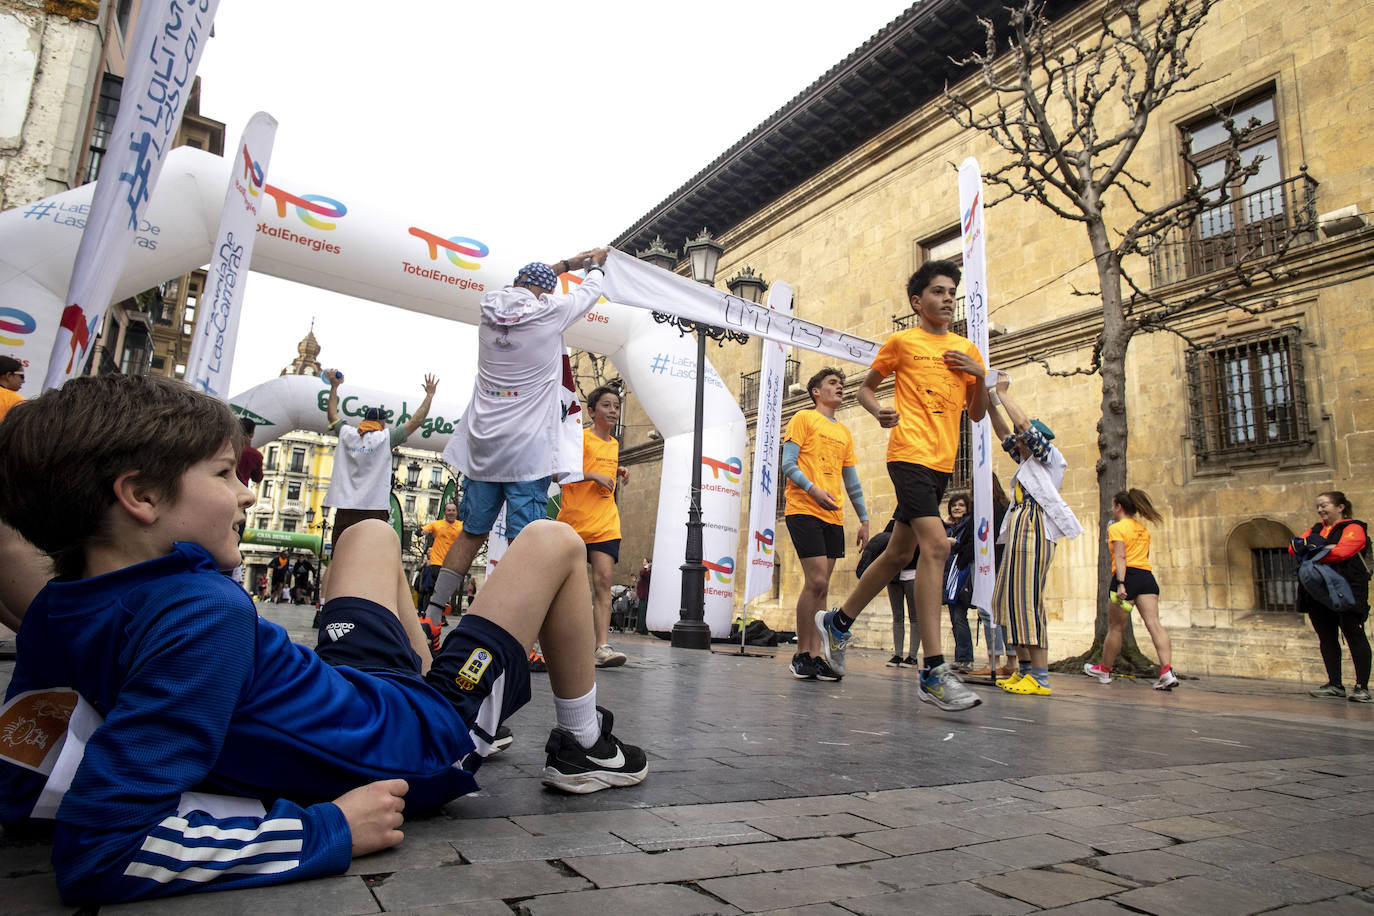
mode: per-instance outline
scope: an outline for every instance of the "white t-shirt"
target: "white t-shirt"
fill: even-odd
[[[571,293],[534,296],[527,288],[509,287],[486,294],[482,299],[478,351],[478,371],[471,400],[442,457],[469,478],[491,482],[531,481],[581,470],[580,435],[574,455],[559,447],[564,346],[562,334],[592,309],[600,295],[602,272],[596,269]]]
[[[335,508],[376,510],[389,508],[392,472],[390,460],[394,431],[386,429],[374,430],[362,435],[352,425],[342,425],[339,430],[337,445],[330,485],[323,504]]]

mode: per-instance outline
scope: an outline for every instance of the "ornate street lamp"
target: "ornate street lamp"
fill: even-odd
[[[767,284],[763,277],[754,271],[751,266],[746,265],[733,277],[727,281],[727,287],[732,295],[755,304],[760,303],[767,288]]]
[[[648,249],[638,252],[638,257],[654,266],[670,271],[674,270],[679,259],[676,251],[667,249],[661,237],[656,236]]]
[[[656,321],[676,326],[681,334],[696,332],[697,339],[692,472],[684,563],[682,567],[680,618],[672,629],[671,645],[678,648],[710,649],[710,627],[704,622],[704,586],[707,571],[703,563],[701,496],[702,434],[704,407],[705,342],[708,336],[722,346],[726,339],[743,344],[749,337],[739,332],[665,314],[653,312]],[[697,239],[686,241],[685,247],[695,280],[709,286],[714,286],[715,273],[723,248],[704,227]],[[657,239],[648,251],[640,253],[640,257],[653,263],[653,257],[671,256]]]

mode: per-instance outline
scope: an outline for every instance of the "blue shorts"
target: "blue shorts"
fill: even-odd
[[[465,614],[447,637],[428,674],[421,675],[421,663],[397,617],[385,607],[363,598],[344,597],[331,600],[322,608],[317,655],[330,666],[347,666],[366,672],[408,675],[425,681],[448,701],[467,727],[479,756],[487,756],[499,724],[530,700],[528,655],[522,645],[500,626],[484,618]],[[480,760],[464,761],[464,767],[474,772]],[[351,637],[346,640],[337,638],[342,632]]]
[[[474,535],[484,535],[490,532],[503,502],[506,506],[505,537],[512,542],[529,522],[547,517],[548,489],[552,478],[547,476],[539,480],[523,482],[491,482],[468,479],[464,482],[463,496],[458,510],[465,531]]]
[[[618,561],[621,539],[617,538],[612,540],[590,543],[586,544],[587,557],[589,563],[591,560],[591,553],[596,552],[605,554],[611,557],[614,564]]]

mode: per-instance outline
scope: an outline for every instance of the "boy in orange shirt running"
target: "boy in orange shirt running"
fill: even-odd
[[[941,581],[949,546],[940,512],[941,501],[952,472],[958,448],[961,412],[977,422],[986,414],[985,367],[976,346],[966,338],[950,332],[960,271],[951,261],[937,260],[924,263],[908,280],[907,293],[919,326],[895,333],[883,344],[857,396],[860,404],[891,432],[886,462],[897,496],[896,522],[886,549],[868,568],[842,606],[815,614],[825,658],[836,672],[843,675],[845,653],[852,638],[850,628],[863,609],[910,560],[920,546],[915,582],[916,605],[922,645],[927,648],[918,686],[918,698],[945,710],[966,710],[981,702],[950,668],[940,650]],[[885,378],[895,373],[894,407],[879,406],[876,391]]]

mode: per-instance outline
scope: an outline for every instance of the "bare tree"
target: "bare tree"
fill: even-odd
[[[990,137],[1006,154],[1000,166],[983,177],[1000,193],[988,206],[1013,198],[1033,201],[1064,221],[1080,224],[1087,233],[1097,273],[1098,290],[1074,290],[1075,295],[1100,298],[1102,325],[1087,365],[1058,371],[1040,360],[1051,375],[1101,374],[1101,416],[1098,425],[1099,544],[1105,544],[1114,493],[1127,488],[1127,420],[1125,360],[1130,341],[1139,332],[1170,331],[1193,343],[1172,318],[1208,301],[1258,312],[1276,303],[1247,301],[1256,282],[1276,279],[1275,268],[1295,234],[1261,246],[1234,239],[1226,261],[1231,265],[1202,291],[1164,301],[1133,279],[1127,268],[1155,250],[1166,236],[1188,231],[1202,214],[1226,204],[1229,189],[1258,171],[1258,159],[1246,164],[1239,151],[1252,125],[1238,125],[1218,112],[1231,140],[1221,179],[1206,187],[1196,178],[1180,197],[1153,207],[1143,198],[1150,184],[1127,167],[1154,113],[1173,97],[1202,88],[1190,56],[1201,25],[1218,0],[1163,0],[1148,6],[1141,0],[1116,0],[1076,35],[1058,34],[1037,0],[1009,9],[1011,28],[1006,53],[1000,53],[994,24],[985,19],[986,49],[955,63],[977,66],[983,85],[977,96],[944,92],[944,109],[959,125]],[[1087,653],[1062,665],[1098,658],[1106,631],[1110,553],[1099,549],[1095,641]],[[1144,671],[1153,666],[1140,652],[1128,626],[1121,661]],[[1124,213],[1123,225],[1108,224],[1109,213]]]

